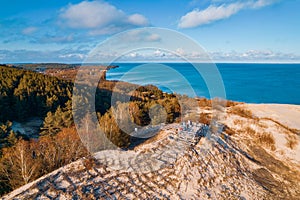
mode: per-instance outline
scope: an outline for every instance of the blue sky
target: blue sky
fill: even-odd
[[[144,27],[160,27],[175,30],[190,37],[199,43],[209,54],[215,62],[300,62],[300,0],[180,0],[176,1],[158,0],[147,1],[135,0],[128,1],[120,0],[95,1],[69,0],[0,0],[0,63],[13,62],[81,62],[85,57],[96,45],[117,33],[127,30]]]

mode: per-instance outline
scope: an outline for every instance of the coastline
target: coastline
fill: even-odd
[[[298,96],[300,93],[300,82],[298,77],[300,76],[300,69],[297,64],[293,63],[294,64],[250,63],[216,63],[223,81],[226,94],[225,98],[229,100],[240,102],[260,104],[285,104],[300,105],[300,100]],[[159,87],[162,91],[170,93],[171,89],[175,92],[182,95],[186,94],[190,97],[204,97],[210,99],[215,97],[211,97],[205,82],[200,74],[197,74],[191,65],[187,63],[168,63],[166,70],[162,69],[163,72],[169,69],[177,71],[180,75],[186,79],[189,85],[186,85],[186,83],[180,82],[178,78],[172,76],[164,75],[152,69],[150,64],[149,68],[145,67],[142,72],[134,69],[142,63],[115,63],[120,67],[107,72],[107,80],[120,80],[131,83],[143,85],[148,83]],[[195,96],[193,93],[188,93],[186,89],[188,87],[192,88],[195,92]],[[127,72],[134,72],[131,74]]]

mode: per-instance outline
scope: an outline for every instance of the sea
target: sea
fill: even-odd
[[[107,71],[107,80],[115,80],[124,81],[141,85],[146,85],[151,84],[156,86],[165,92],[183,94],[192,97],[205,97],[210,99],[217,97],[240,102],[251,103],[266,103],[295,104],[300,105],[300,64],[268,64],[246,63],[219,63],[215,64],[199,63],[195,64],[187,63],[163,63],[159,64],[151,63],[114,63],[120,67]]]

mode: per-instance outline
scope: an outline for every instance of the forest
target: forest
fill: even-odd
[[[72,99],[74,83],[72,80],[66,80],[56,77],[12,66],[6,66],[0,66],[0,195],[5,194],[50,172],[58,168],[74,161],[80,158],[89,156],[89,152],[82,143],[77,133],[74,122],[72,111]],[[164,93],[155,86],[151,85],[143,86],[138,86],[128,83],[123,83],[105,80],[98,85],[95,97],[95,106],[100,127],[110,141],[117,146],[125,149],[129,147],[134,138],[127,134],[114,117],[113,111],[125,109],[129,110],[129,115],[124,119],[141,126],[145,126],[151,124],[155,125],[164,122],[171,123],[177,120],[181,114],[181,108],[177,98],[174,94]],[[38,133],[34,137],[25,133],[21,133],[12,129],[15,122],[25,122],[33,118],[37,118],[43,121]],[[151,109],[155,105],[161,105],[154,109],[165,109],[165,119],[151,118]],[[111,97],[113,90],[121,101],[111,106]],[[130,102],[121,102],[132,88],[136,90],[130,98]],[[83,122],[89,118],[89,113],[85,116],[81,116],[79,120]],[[97,146],[99,150],[105,147]],[[85,134],[90,134],[88,130]],[[81,100],[85,101],[84,96]],[[117,89],[114,88],[118,85]]]

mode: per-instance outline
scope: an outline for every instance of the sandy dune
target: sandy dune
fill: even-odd
[[[248,109],[252,111],[255,115],[261,118],[271,118],[291,128],[300,130],[300,106],[298,105],[278,104],[245,104],[244,106]]]
[[[2,199],[273,199],[297,199],[300,195],[299,144],[292,148],[286,145],[287,135],[294,135],[299,140],[298,134],[288,128],[300,129],[299,117],[300,113],[300,106],[286,105],[258,105],[251,104],[242,106],[250,110],[261,119],[251,119],[228,113],[222,123],[217,123],[217,129],[200,124],[196,124],[187,130],[177,132],[183,126],[179,124],[171,124],[163,127],[156,140],[140,145],[133,150],[123,151],[118,150],[95,153],[96,160],[82,159],[59,169],[33,182],[18,189],[7,195]],[[274,149],[267,143],[258,143],[258,139],[267,133],[272,134],[274,138]],[[231,133],[227,134],[224,128],[224,124],[231,129]],[[201,138],[194,137],[201,129]],[[249,134],[249,128],[253,129],[254,133]],[[277,122],[286,125],[281,127]]]

